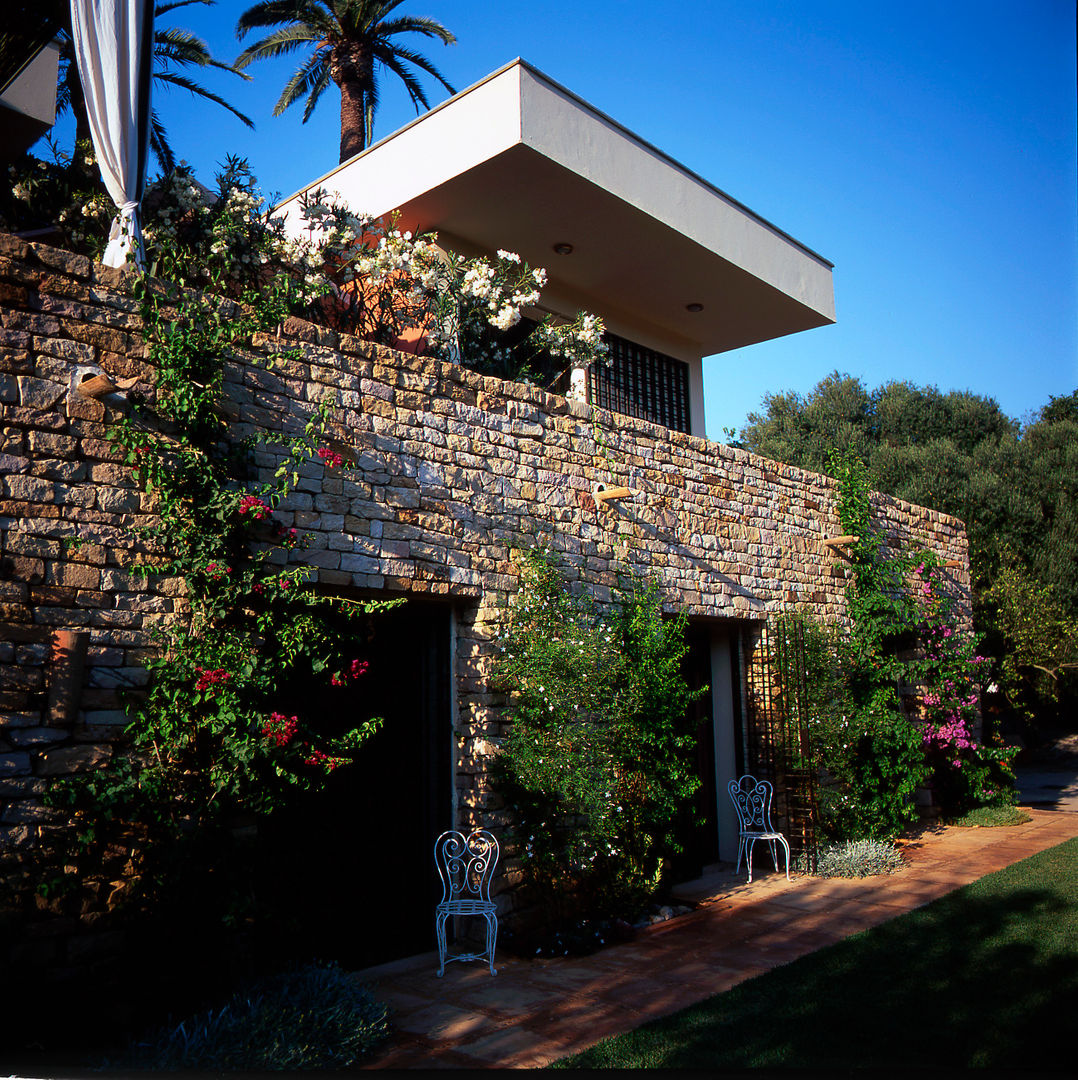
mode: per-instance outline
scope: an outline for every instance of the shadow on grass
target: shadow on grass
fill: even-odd
[[[1078,840],[1073,840],[985,878],[931,904],[747,982],[726,993],[557,1063],[558,1068],[650,1068],[695,1069],[775,1067],[849,1068],[854,1067],[931,1068],[982,1066],[1031,1069],[1072,1069],[1075,1061],[1074,1019],[1078,995]]]

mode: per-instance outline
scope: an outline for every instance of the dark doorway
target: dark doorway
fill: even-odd
[[[439,896],[432,855],[434,839],[452,820],[450,606],[411,600],[399,608],[372,617],[366,639],[356,642],[356,656],[370,663],[362,678],[343,688],[320,684],[294,688],[296,704],[328,731],[340,733],[375,715],[385,719],[381,729],[358,751],[355,764],[332,773],[328,787],[316,795],[299,798],[295,807],[262,830],[259,891],[272,902],[274,924],[293,937],[288,952],[338,961],[351,970],[435,948],[433,910]]]
[[[683,673],[691,689],[709,688],[689,706],[689,715],[695,726],[696,740],[696,770],[701,783],[694,797],[691,814],[686,814],[683,827],[679,830],[683,851],[675,860],[672,870],[673,881],[692,880],[702,875],[703,867],[719,860],[716,800],[715,757],[711,687],[711,635],[709,626],[690,625],[686,634],[687,653],[683,663]]]

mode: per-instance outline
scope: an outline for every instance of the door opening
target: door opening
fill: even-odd
[[[356,655],[370,663],[364,676],[342,688],[327,683],[292,687],[293,703],[331,732],[342,732],[373,715],[385,718],[381,729],[358,750],[356,764],[333,773],[325,791],[296,799],[296,805],[260,831],[260,891],[272,901],[273,917],[283,933],[294,935],[289,952],[338,961],[346,968],[360,968],[434,948],[433,911],[439,895],[432,854],[434,839],[452,820],[451,695],[451,610],[449,605],[409,600],[408,604],[371,618],[369,640],[357,642]]]

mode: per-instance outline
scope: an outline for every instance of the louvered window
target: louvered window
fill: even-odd
[[[690,432],[689,387],[689,366],[684,362],[611,334],[607,334],[611,357],[611,364],[595,363],[590,370],[590,396],[593,404],[624,414],[658,423],[678,431]]]

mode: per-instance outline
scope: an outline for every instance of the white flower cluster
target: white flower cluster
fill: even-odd
[[[584,367],[598,360],[610,363],[609,347],[605,339],[605,325],[599,316],[581,312],[571,323],[557,324],[549,317],[535,329],[535,342],[553,356],[575,361],[577,366]]]

